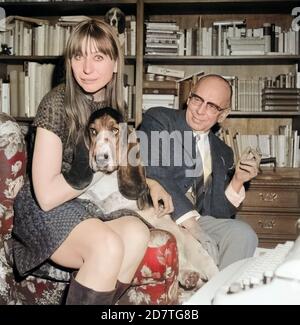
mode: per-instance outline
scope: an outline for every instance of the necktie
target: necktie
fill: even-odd
[[[211,158],[209,142],[208,136],[205,134],[197,134],[196,138],[197,144],[197,148],[199,151],[202,159],[203,169],[204,178],[204,182],[205,184],[208,178],[211,173]]]
[[[203,171],[201,175],[195,179],[194,185],[195,207],[199,212],[201,210],[203,205],[206,187],[205,185],[206,185],[208,178],[211,173],[211,162],[210,149],[207,135],[201,134],[197,134],[196,137],[196,142],[197,150],[200,155],[198,154],[199,157],[202,161]]]

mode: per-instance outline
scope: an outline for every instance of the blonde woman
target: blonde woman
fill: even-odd
[[[40,104],[34,122],[37,127],[32,166],[32,180],[27,181],[17,196],[14,207],[15,211],[14,228],[14,256],[16,268],[20,275],[36,274],[48,276],[47,271],[50,264],[78,270],[73,272],[66,301],[67,304],[91,304],[106,305],[113,304],[127,289],[144,254],[149,240],[149,230],[141,221],[129,215],[113,221],[104,222],[90,215],[77,197],[96,181],[97,175],[93,173],[89,166],[88,151],[84,144],[83,137],[84,129],[91,112],[106,106],[113,106],[123,113],[123,57],[117,38],[108,24],[95,19],[82,22],[74,29],[67,44],[65,57],[66,71],[66,83],[58,86],[45,96]],[[166,203],[170,198],[164,190],[159,188],[162,197]]]

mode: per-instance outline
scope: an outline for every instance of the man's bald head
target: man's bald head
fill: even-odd
[[[232,88],[229,82],[225,78],[220,75],[216,74],[209,74],[200,78],[195,85],[193,89],[193,92],[196,92],[195,91],[202,83],[207,82],[211,83],[212,85],[215,83],[217,87],[218,84],[221,85],[223,84],[228,90],[228,103],[227,107],[231,107],[232,93]]]

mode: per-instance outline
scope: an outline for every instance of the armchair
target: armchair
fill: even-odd
[[[23,184],[26,173],[26,163],[27,159],[24,138],[20,128],[13,118],[0,112],[0,305],[13,304],[59,304],[63,303],[68,281],[58,281],[29,276],[25,279],[17,279],[13,270],[13,264],[9,242],[13,223],[13,201]],[[178,270],[178,262],[176,242],[172,234],[162,230],[156,229],[151,231],[151,238],[145,255],[135,275],[132,286],[120,300],[118,304],[177,304],[178,292],[178,284],[177,280]]]

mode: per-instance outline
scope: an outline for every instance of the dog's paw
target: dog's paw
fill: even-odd
[[[201,278],[200,280],[200,275],[198,272],[189,270],[185,270],[181,272],[181,275],[179,281],[181,286],[185,289],[190,290],[201,286],[202,282]]]

